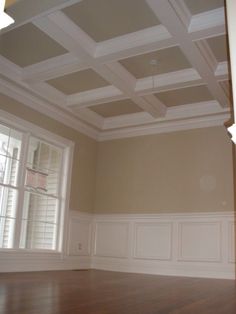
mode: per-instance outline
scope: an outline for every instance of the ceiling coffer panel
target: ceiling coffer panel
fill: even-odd
[[[160,100],[168,107],[183,105],[202,102],[207,101],[213,100],[213,97],[205,85],[201,85],[199,86],[195,86],[184,88],[162,92],[155,94],[158,99]]]
[[[224,0],[184,0],[185,3],[191,14],[194,15],[202,13],[208,11],[212,10],[217,9],[224,6]]]
[[[159,25],[160,23],[155,15],[144,0],[86,0],[75,4],[64,9],[63,12],[75,23],[95,41],[98,42],[104,41],[115,37],[120,36],[154,26]]]
[[[179,47],[175,46],[176,47],[172,47],[155,51],[148,53],[130,57],[119,61],[133,76],[139,79],[145,77],[172,72],[192,67],[181,51]],[[156,60],[157,64],[154,66],[150,64],[152,60]]]
[[[1,55],[17,65],[21,67],[25,67],[57,56],[62,55],[68,52],[68,51],[48,36],[43,32],[39,30],[36,26],[31,23],[26,24],[14,29],[0,36],[0,55]]]
[[[90,109],[105,118],[110,117],[118,116],[126,114],[130,114],[139,112],[144,111],[132,101],[129,99],[125,99],[123,100],[115,101],[94,106],[90,107]]]
[[[89,90],[100,88],[109,85],[109,83],[91,69],[87,69],[80,71],[76,72],[60,77],[52,79],[47,81],[48,84],[57,89],[63,93],[67,95],[78,93]]]

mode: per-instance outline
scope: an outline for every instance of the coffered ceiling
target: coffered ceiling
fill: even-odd
[[[8,1],[7,12],[17,20],[14,25],[1,31],[0,40],[0,92],[77,129],[96,139],[101,140],[146,134],[156,133],[223,124],[230,116],[230,101],[231,95],[229,78],[227,40],[224,1],[220,0],[58,0],[39,1],[20,0]]]

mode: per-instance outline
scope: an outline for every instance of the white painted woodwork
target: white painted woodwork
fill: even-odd
[[[178,121],[170,120],[168,115],[171,111],[152,95],[153,92],[164,91],[206,83],[209,89],[219,104],[223,107],[228,106],[228,98],[222,87],[218,85],[218,80],[227,80],[229,76],[226,62],[217,63],[204,39],[226,33],[224,9],[220,8],[192,16],[183,0],[147,0],[147,2],[162,24],[97,43],[67,17],[61,10],[80,0],[72,0],[68,1],[61,1],[55,8],[39,6],[39,10],[45,10],[43,14],[31,16],[27,10],[13,27],[3,30],[3,33],[30,21],[41,30],[68,50],[67,54],[21,68],[0,55],[1,78],[0,85],[0,92],[9,96],[80,131],[95,139],[103,140],[123,137],[174,131],[181,129],[185,129],[223,124],[230,116],[229,108],[224,114],[218,106],[218,112],[208,112],[206,117],[198,116],[188,116],[183,112],[183,108],[179,107]],[[174,46],[179,46],[194,68],[155,76],[157,83],[153,90],[151,77],[136,79],[122,67],[118,61],[128,57]],[[47,84],[47,80],[78,71],[91,68],[108,81],[111,85],[105,88],[69,95],[65,95]],[[89,108],[91,106],[127,98],[130,98],[146,112],[138,116],[134,114],[104,119],[100,116],[93,114]],[[226,2],[234,6],[233,0]],[[231,19],[228,12],[232,24],[235,18]],[[233,7],[229,12],[235,11]],[[165,126],[159,122],[165,122]]]
[[[94,255],[97,256],[105,257],[122,258],[126,258],[128,253],[127,249],[128,241],[128,227],[129,227],[127,222],[115,222],[117,221],[111,222],[99,222],[99,221],[95,223],[95,232]]]
[[[0,271],[20,271],[66,269],[75,269],[90,268],[119,271],[181,276],[235,279],[235,266],[234,249],[235,245],[234,234],[234,212],[190,213],[156,214],[116,214],[100,215],[87,214],[76,211],[70,211],[67,232],[67,248],[63,254],[55,253],[34,253],[7,251],[0,253]]]

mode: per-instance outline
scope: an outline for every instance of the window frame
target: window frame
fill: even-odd
[[[18,173],[17,183],[15,188],[18,193],[16,208],[16,212],[15,231],[13,235],[13,248],[0,248],[0,253],[21,253],[33,256],[45,254],[53,255],[63,257],[66,253],[67,234],[69,219],[69,205],[71,182],[72,167],[74,147],[74,142],[57,134],[51,132],[32,123],[22,119],[0,109],[0,123],[7,127],[15,129],[17,131],[22,132],[22,141]],[[62,183],[59,186],[58,198],[60,198],[59,223],[56,240],[57,245],[55,250],[47,249],[34,249],[20,248],[21,220],[23,212],[24,192],[26,191],[25,186],[25,176],[27,164],[27,156],[30,135],[48,143],[63,149],[61,165],[61,177],[63,177]]]

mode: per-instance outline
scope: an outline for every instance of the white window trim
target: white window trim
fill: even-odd
[[[49,143],[56,145],[64,149],[64,153],[63,155],[65,159],[62,163],[62,173],[66,174],[66,177],[61,187],[62,191],[61,195],[65,195],[65,198],[61,200],[60,223],[61,228],[60,237],[58,237],[59,244],[58,245],[59,251],[50,250],[42,249],[33,250],[16,248],[8,249],[0,249],[0,253],[10,253],[8,254],[17,253],[33,257],[40,256],[43,254],[48,254],[51,256],[60,256],[60,258],[64,258],[67,253],[66,248],[69,218],[69,206],[71,186],[71,180],[73,159],[74,147],[74,142],[40,127],[32,123],[18,117],[12,114],[0,109],[0,123],[5,124],[6,126],[14,128],[22,132],[27,136],[30,134]],[[23,171],[23,167],[20,167],[19,172],[19,181],[24,179]],[[24,150],[22,156],[26,156],[27,147],[22,147]],[[16,226],[15,235],[18,233],[19,235],[19,227]],[[19,187],[19,191],[24,188],[22,182]],[[20,197],[24,198],[23,197],[23,193],[19,193]],[[20,206],[22,200],[18,200]]]

